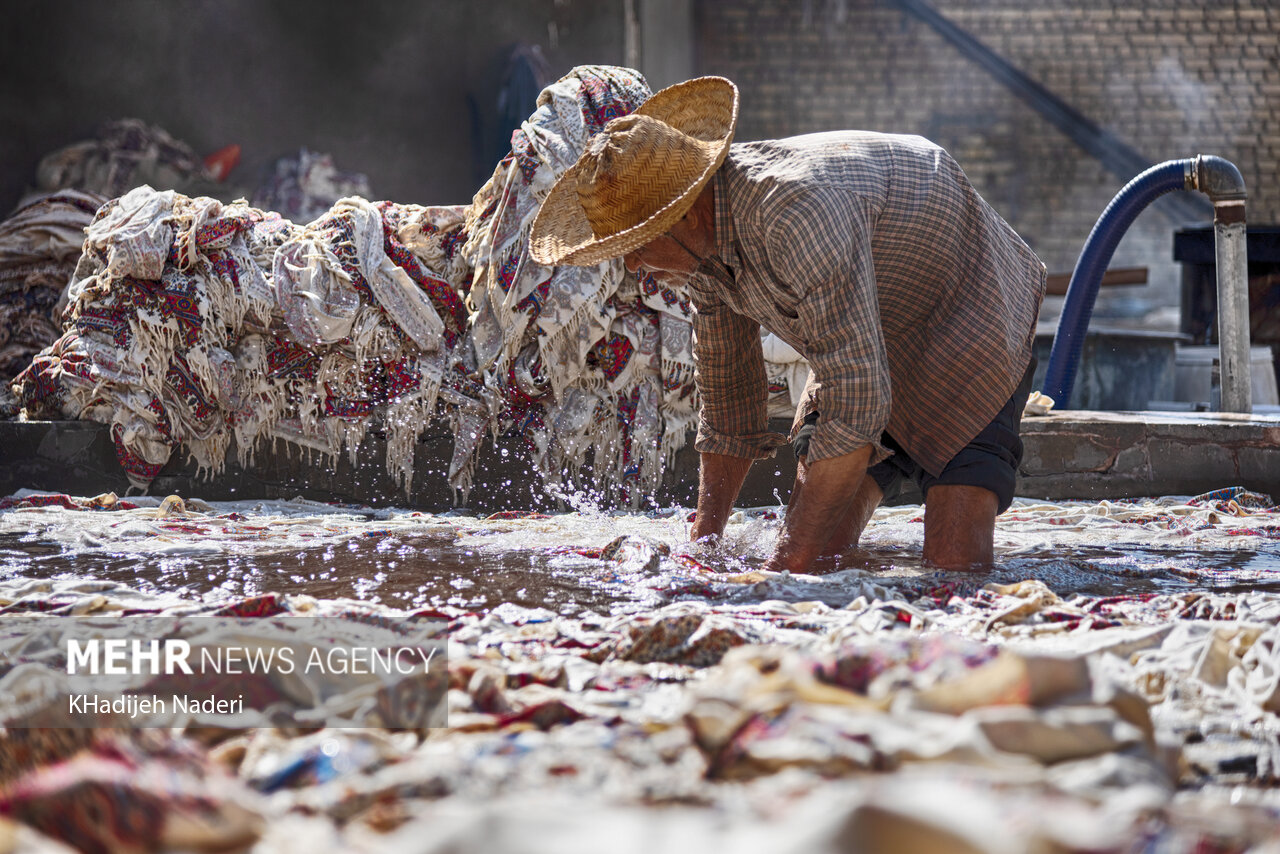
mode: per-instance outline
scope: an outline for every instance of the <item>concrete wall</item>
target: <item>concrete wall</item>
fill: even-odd
[[[697,32],[693,0],[638,0],[639,46],[639,67],[654,90],[692,78],[700,73],[696,66],[696,44]]]
[[[580,63],[621,63],[623,44],[622,0],[379,0],[372,2],[253,0],[9,0],[0,37],[0,212],[10,210],[33,177],[38,159],[53,149],[89,137],[104,120],[135,116],[165,129],[203,155],[233,142],[243,146],[243,161],[232,179],[252,187],[258,171],[279,156],[305,147],[332,154],[338,168],[366,173],[376,196],[407,203],[442,204],[467,202],[495,164],[479,150],[492,150],[498,88],[508,48],[518,41],[540,47],[554,79]]]
[[[698,0],[698,73],[727,75],[743,88],[740,140],[846,127],[927,135],[950,150],[986,198],[1021,232],[1054,272],[1070,272],[1094,222],[1125,181],[1111,173],[926,25],[888,0]],[[1270,0],[1194,3],[1180,0],[931,0],[932,7],[1154,163],[1203,153],[1223,156],[1238,164],[1249,186],[1251,222],[1280,223],[1280,3]],[[1174,222],[1154,207],[1143,215],[1118,248],[1113,265],[1151,267],[1149,287],[1105,289],[1094,317],[1178,303],[1178,274],[1171,257]]]

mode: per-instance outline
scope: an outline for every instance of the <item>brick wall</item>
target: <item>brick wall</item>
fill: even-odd
[[[856,128],[926,135],[950,151],[990,203],[1024,236],[1053,272],[1069,272],[1097,217],[1124,183],[924,23],[885,0],[700,0],[697,5],[698,73],[726,75],[740,85],[743,99],[738,139],[747,140],[837,128]],[[1115,2],[1111,0],[932,0],[935,9],[1153,163],[1205,153],[1223,156],[1238,165],[1248,185],[1250,222],[1280,224],[1280,4],[1272,0]],[[1179,268],[1171,259],[1174,219],[1159,203],[1142,214],[1118,248],[1112,266],[1148,266],[1151,284],[1145,287],[1105,289],[1094,314],[1100,320],[1179,303]],[[1055,315],[1061,299],[1047,303],[1045,319]]]

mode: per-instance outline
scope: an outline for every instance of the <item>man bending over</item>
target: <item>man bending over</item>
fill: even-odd
[[[694,351],[701,405],[696,447],[700,454],[700,482],[693,538],[720,535],[752,463],[789,440],[767,430],[767,390],[760,336],[761,325],[807,358],[811,373],[791,433],[799,468],[783,530],[767,568],[803,572],[818,557],[852,548],[881,499],[895,496],[908,479],[925,495],[924,561],[943,569],[977,568],[992,563],[994,519],[1010,505],[1022,452],[1020,418],[1031,384],[1034,330],[1045,287],[1045,267],[1005,221],[981,198],[946,151],[920,137],[846,131],[732,144],[738,109],[738,89],[726,79],[706,76],[658,91],[633,114],[610,121],[551,190],[531,229],[530,252],[540,264],[588,266],[622,256],[631,272],[644,269],[663,281],[688,285],[696,311]]]

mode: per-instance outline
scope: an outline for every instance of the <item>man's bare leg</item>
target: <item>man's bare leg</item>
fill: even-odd
[[[847,511],[841,519],[834,525],[832,535],[823,553],[825,555],[838,555],[857,545],[861,535],[883,497],[883,493],[876,481],[869,475],[865,475],[862,480]]]
[[[883,493],[876,481],[870,475],[864,475],[848,508],[840,519],[833,524],[831,536],[822,554],[826,556],[838,555],[857,545],[861,534],[883,497]],[[794,506],[802,489],[807,471],[806,461],[802,457],[798,462],[796,479],[788,505],[790,507]]]
[[[935,485],[929,489],[926,505],[923,559],[926,564],[949,570],[979,569],[991,566],[993,562],[994,523],[998,508],[998,499],[994,492],[980,487],[957,485]]]

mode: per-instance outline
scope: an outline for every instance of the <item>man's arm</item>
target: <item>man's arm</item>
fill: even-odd
[[[700,454],[700,473],[696,520],[691,531],[691,539],[721,534],[753,461],[786,441],[784,436],[769,433],[766,405],[768,394],[758,323],[732,311],[712,290],[691,285],[690,292],[697,310],[693,318],[695,373],[700,399],[698,434],[695,446]]]
[[[788,198],[786,206],[769,212],[765,243],[771,275],[778,284],[779,306],[793,310],[812,374],[807,406],[820,413],[810,437],[806,462],[800,468],[782,532],[767,567],[773,570],[805,571],[835,538],[847,540],[857,524],[848,517],[869,465],[886,455],[878,441],[889,420],[891,400],[887,352],[881,327],[875,268],[871,251],[876,195],[857,192],[829,194],[816,193]]]
[[[705,536],[722,534],[726,522],[754,459],[703,452],[700,456],[700,472],[696,516],[691,533],[691,540],[697,540]]]
[[[773,554],[765,568],[774,571],[804,572],[821,555],[850,508],[854,497],[864,477],[871,454],[871,445],[866,445],[851,453],[825,459],[806,466],[803,481],[798,480],[794,495],[787,512],[784,527]]]

